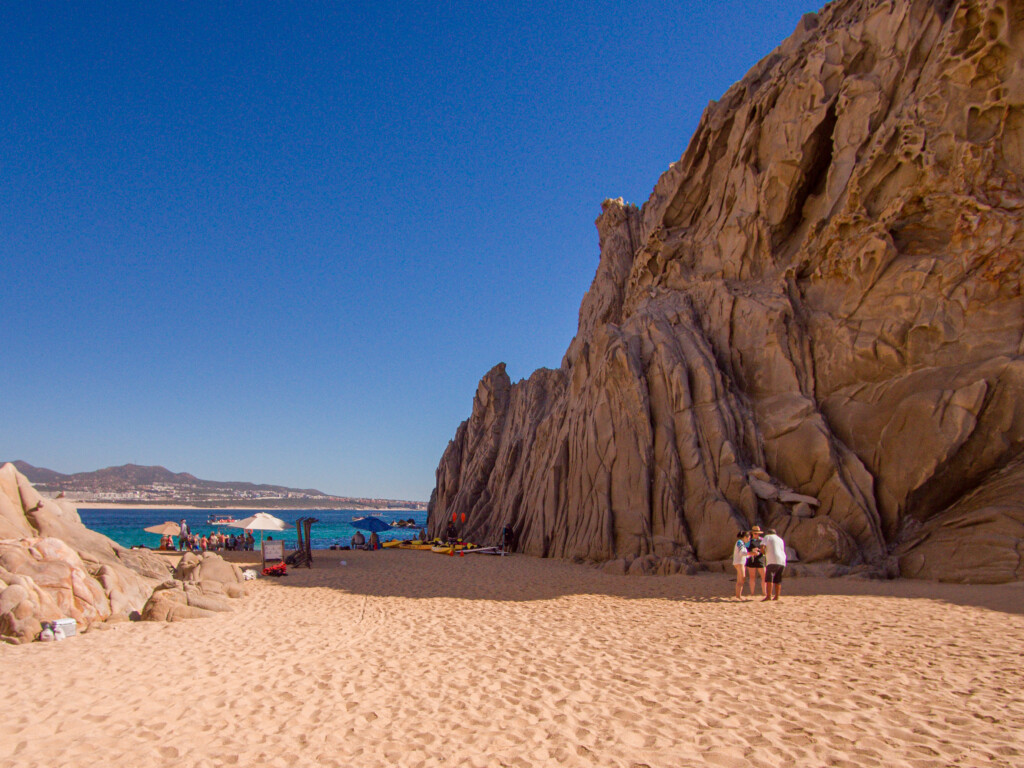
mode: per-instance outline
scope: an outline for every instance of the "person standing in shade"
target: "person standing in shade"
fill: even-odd
[[[751,536],[748,546],[749,555],[746,561],[746,568],[749,579],[751,596],[755,596],[756,579],[760,578],[762,595],[767,594],[765,583],[765,576],[766,560],[762,546],[762,532],[759,526],[754,525],[751,530]]]
[[[784,540],[776,534],[776,530],[770,528],[762,541],[762,546],[764,550],[766,561],[766,570],[767,594],[762,601],[778,600],[781,593],[782,576],[787,562]]]

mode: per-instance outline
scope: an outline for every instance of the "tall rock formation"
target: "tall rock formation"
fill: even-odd
[[[607,200],[597,221],[601,255],[596,277],[580,308],[579,330],[558,370],[541,370],[513,385],[500,364],[479,383],[472,411],[440,460],[429,528],[439,534],[454,512],[469,539],[492,540],[511,522],[522,552],[602,561],[626,556],[664,572],[728,557],[737,528],[774,525],[803,560],[862,564],[905,576],[984,582],[1024,579],[1024,284],[1024,5],[1006,0],[837,0],[801,21],[794,33],[706,111],[683,157],[663,175],[643,208]]]

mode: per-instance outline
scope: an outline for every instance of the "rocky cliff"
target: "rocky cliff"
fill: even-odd
[[[804,562],[831,562],[913,577],[989,582],[1024,579],[1024,285],[1024,4],[997,0],[838,0],[802,20],[793,34],[706,110],[683,157],[663,174],[643,208],[607,200],[597,221],[601,262],[580,310],[579,330],[558,370],[541,370],[513,385],[500,364],[479,383],[471,417],[460,426],[440,462],[430,510],[430,532],[439,533],[454,513],[468,538],[489,541],[511,522],[522,551],[543,556],[632,561],[633,570],[673,571],[728,557],[736,530],[755,523],[776,527]]]

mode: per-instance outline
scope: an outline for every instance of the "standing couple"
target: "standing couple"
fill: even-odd
[[[734,549],[732,561],[737,574],[735,593],[736,599],[742,599],[743,584],[749,578],[751,596],[754,596],[756,581],[760,577],[763,601],[778,600],[781,593],[782,576],[787,562],[784,541],[773,528],[769,528],[766,535],[762,538],[762,531],[756,524],[751,530],[739,532]]]

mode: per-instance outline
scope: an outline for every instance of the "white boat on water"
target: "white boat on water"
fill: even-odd
[[[228,526],[235,525],[238,521],[231,516],[227,515],[210,514],[206,523],[209,525],[218,526]]]

